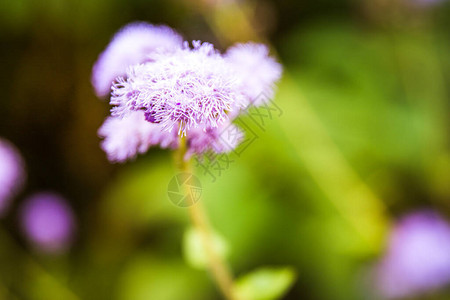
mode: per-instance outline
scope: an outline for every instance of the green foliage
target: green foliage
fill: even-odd
[[[183,238],[183,252],[186,262],[190,264],[192,267],[200,269],[206,269],[208,266],[208,256],[207,251],[204,246],[204,238],[199,230],[192,228],[188,228],[185,232]],[[220,256],[224,261],[227,257],[229,252],[229,246],[224,238],[219,234],[214,232],[210,238],[212,243],[212,249],[216,255]]]
[[[157,257],[143,253],[135,255],[127,265],[118,283],[118,294],[116,299],[121,300],[141,300],[156,299],[175,300],[184,299],[188,300],[203,299],[207,298],[208,290],[202,281],[204,275],[200,272],[194,270],[188,266],[181,260],[177,259],[173,260],[169,259],[162,260]]]
[[[296,277],[295,271],[289,267],[284,267],[282,268],[261,268],[243,276],[236,281],[235,286],[235,291],[240,299],[253,300],[273,300],[280,299],[289,289],[294,284]]]

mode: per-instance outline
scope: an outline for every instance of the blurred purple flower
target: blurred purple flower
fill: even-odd
[[[73,239],[75,227],[75,220],[72,210],[64,198],[57,194],[49,192],[35,194],[28,198],[23,205],[21,212],[21,219],[23,230],[30,242],[32,242],[36,248],[45,252],[54,253],[63,252],[68,249]]]
[[[132,65],[142,63],[149,60],[148,56],[152,51],[161,50],[171,51],[182,46],[182,37],[172,29],[166,26],[157,26],[142,22],[137,22],[129,24],[121,29],[113,38],[107,48],[99,57],[93,68],[92,77],[92,83],[95,89],[97,96],[104,97],[110,93],[112,83],[117,77],[125,74],[128,67]]]
[[[430,211],[421,211],[404,217],[396,226],[390,236],[387,252],[377,269],[377,283],[380,293],[386,298],[401,298],[416,295],[437,288],[444,286],[450,283],[450,225],[441,217],[437,213]]]
[[[124,162],[125,160],[135,158],[138,153],[144,153],[152,146],[158,145],[162,148],[177,148],[179,142],[176,133],[169,134],[161,131],[160,127],[145,120],[144,112],[138,111],[133,111],[122,118],[116,117],[108,117],[98,131],[99,136],[103,138],[102,149],[107,153],[108,159],[112,162]]]
[[[4,139],[0,139],[0,216],[5,212],[7,208],[9,203],[12,199],[19,191],[23,185],[25,180],[25,175],[24,164],[23,160],[21,156],[15,147],[10,143]]]

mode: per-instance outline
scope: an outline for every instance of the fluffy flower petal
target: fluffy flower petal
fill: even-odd
[[[187,134],[187,150],[185,158],[187,159],[195,154],[200,155],[210,151],[217,153],[226,153],[230,152],[237,147],[244,137],[244,133],[236,126],[227,121],[226,123],[216,128],[197,128],[190,130]]]
[[[272,98],[274,94],[274,83],[280,79],[282,72],[282,68],[280,64],[275,61],[275,59],[269,56],[269,49],[264,44],[249,43],[244,44],[238,44],[228,49],[225,54],[225,58],[233,67],[236,71],[242,92],[247,95],[249,103],[257,106],[263,104],[268,100]]]
[[[142,22],[138,22],[129,24],[121,29],[114,37],[104,52],[99,57],[93,68],[92,79],[92,83],[96,92],[99,97],[103,97],[109,94],[111,90],[111,86],[116,77],[124,75],[128,67],[132,65],[144,62],[149,59],[148,57],[153,51],[160,50],[171,51],[181,47],[183,41],[181,36],[169,27],[165,26],[157,26]]]
[[[162,132],[160,126],[146,121],[143,112],[135,111],[128,114],[122,118],[118,117],[108,117],[98,131],[99,136],[103,138],[102,148],[107,154],[108,159],[112,162],[124,162],[125,160],[135,158],[138,153],[145,153],[151,146],[158,145],[162,148],[174,148],[178,147],[178,136],[173,133]]]
[[[172,53],[161,53],[153,55],[154,61],[131,67],[127,73],[126,79],[120,79],[114,85],[110,104],[117,106],[112,111],[114,115],[123,115],[134,110],[145,110],[147,121],[160,124],[165,130],[171,132],[174,128],[182,137],[189,129],[198,127],[207,128],[215,128],[226,122],[230,111],[238,110],[245,106],[246,100],[240,89],[236,77],[236,73],[211,44],[193,41],[194,49],[190,49],[187,45],[183,48]]]

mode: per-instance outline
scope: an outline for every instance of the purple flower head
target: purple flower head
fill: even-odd
[[[0,139],[0,216],[4,213],[7,208],[9,203],[14,196],[18,193],[20,189],[23,185],[25,180],[25,175],[24,164],[23,160],[21,156],[15,147],[6,140]]]
[[[242,141],[244,134],[238,127],[228,122],[216,128],[199,128],[191,129],[187,134],[187,150],[185,160],[196,154],[200,155],[210,151],[217,153],[227,153],[236,148],[238,144]]]
[[[127,25],[120,30],[114,37],[104,52],[99,57],[93,68],[92,79],[92,83],[95,89],[97,96],[104,97],[110,93],[112,83],[117,77],[125,74],[128,67],[131,65],[142,63],[150,59],[148,57],[153,51],[160,50],[170,51],[181,47],[183,41],[181,36],[169,27],[165,26],[157,26],[142,22],[135,22]]]
[[[29,241],[40,250],[53,253],[65,251],[70,245],[73,238],[75,227],[75,221],[73,213],[66,200],[59,195],[52,193],[38,193],[27,199],[22,208],[21,215],[22,227]]]
[[[146,121],[143,111],[132,111],[122,118],[118,117],[108,117],[98,131],[99,136],[103,138],[102,148],[107,154],[108,159],[112,162],[124,162],[125,160],[135,158],[138,153],[144,153],[152,146],[158,145],[162,148],[170,148],[174,149],[178,147],[178,136],[174,133],[170,134],[162,131],[160,126]]]
[[[272,98],[274,94],[274,90],[275,82],[280,79],[282,72],[282,68],[280,64],[275,61],[275,59],[269,56],[269,49],[263,44],[248,43],[244,44],[238,44],[228,49],[225,54],[225,58],[235,69],[241,84],[242,92],[248,97],[249,103],[257,106],[264,104],[264,100]],[[263,93],[268,97],[257,97]]]
[[[111,87],[111,117],[107,119],[99,131],[99,135],[105,138],[102,145],[111,161],[124,161],[148,150],[149,146],[158,145],[164,148],[177,148],[179,144],[178,139],[186,135],[187,145],[186,159],[194,154],[202,154],[210,150],[220,153],[226,152],[236,147],[241,138],[231,137],[234,141],[227,140],[220,134],[225,127],[233,128],[238,132],[237,127],[230,125],[230,121],[239,115],[249,104],[260,105],[273,95],[274,83],[281,77],[281,66],[270,56],[267,46],[252,43],[235,45],[224,56],[209,43],[192,42],[192,47],[185,41],[181,46],[180,37],[167,27],[163,30],[148,24],[131,24],[118,33],[94,67],[93,82],[96,89],[102,95]],[[155,35],[156,28],[164,33],[153,39],[146,38],[147,35]],[[150,46],[141,40],[153,41]],[[97,82],[102,82],[103,86],[97,87]],[[123,74],[115,79],[112,75]],[[266,96],[257,98],[261,93]],[[161,42],[163,36],[166,42]]]
[[[436,213],[431,211],[422,211],[404,217],[396,226],[392,232],[389,241],[387,252],[380,264],[377,273],[377,283],[380,293],[386,298],[401,298],[416,295],[433,289],[438,288],[450,283],[450,225]]]
[[[117,106],[112,111],[114,115],[123,115],[134,110],[145,110],[147,121],[158,124],[165,130],[169,132],[175,129],[182,137],[189,129],[197,127],[208,127],[215,128],[227,121],[229,112],[244,107],[246,101],[244,96],[240,91],[235,72],[211,44],[194,41],[192,50],[187,46],[171,53],[159,53],[152,55],[154,61],[132,67],[128,70],[126,79],[122,78],[114,85],[110,104]]]

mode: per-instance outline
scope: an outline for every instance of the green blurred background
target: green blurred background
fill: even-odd
[[[228,241],[230,248],[229,262],[238,276],[262,266],[291,266],[297,271],[297,281],[282,299],[372,299],[370,269],[384,249],[386,234],[396,216],[418,208],[431,207],[446,215],[450,214],[449,84],[450,80],[450,6],[447,2],[418,4],[412,0],[336,1],[282,1],[94,0],[2,0],[0,12],[1,69],[0,134],[18,146],[26,161],[28,174],[27,186],[1,222],[0,239],[0,299],[41,299],[206,300],[222,299],[207,273],[190,267],[183,259],[182,242],[184,232],[189,223],[186,210],[172,205],[167,196],[167,184],[177,172],[170,152],[155,149],[133,162],[122,165],[110,165],[100,147],[96,131],[108,114],[109,104],[96,98],[90,83],[91,67],[119,27],[136,20],[166,24],[174,28],[188,40],[198,39],[213,42],[221,51],[237,41],[252,39],[269,43],[284,66],[284,74],[274,101],[284,113],[267,121],[263,129],[255,129],[258,139],[214,182],[197,170],[203,185],[202,201],[207,208],[212,224]],[[54,190],[68,198],[75,211],[78,223],[76,240],[68,253],[56,256],[36,252],[22,237],[17,220],[18,208],[25,195],[39,190]],[[450,299],[450,293],[443,291],[428,299]]]

